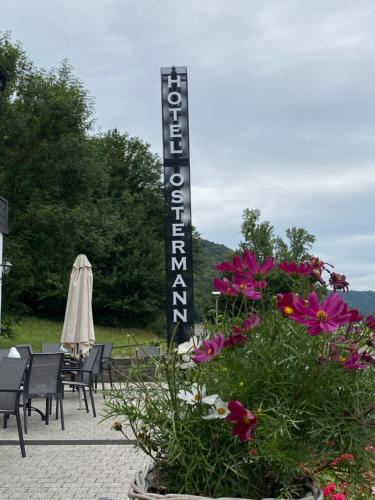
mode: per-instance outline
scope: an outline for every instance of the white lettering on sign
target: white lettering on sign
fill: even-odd
[[[180,295],[177,291],[173,291],[173,305],[177,305],[178,300],[181,304],[186,305],[187,303],[187,292],[185,291],[182,292],[182,295]]]
[[[174,288],[178,286],[179,285],[185,288],[187,288],[187,286],[181,274],[178,274],[172,286]]]
[[[180,311],[177,309],[173,309],[173,322],[176,322],[181,321],[186,323],[187,321],[187,309],[182,309],[184,310]]]
[[[164,75],[163,86],[164,152],[166,158],[176,160],[176,165],[170,169],[165,167],[165,180],[166,192],[168,197],[166,205],[168,210],[167,218],[168,222],[167,236],[167,252],[169,260],[167,264],[167,274],[169,286],[168,295],[168,302],[171,307],[169,311],[169,321],[187,323],[190,312],[188,313],[191,292],[189,288],[191,279],[190,274],[191,256],[190,239],[189,171],[184,169],[190,165],[177,161],[185,158],[188,153],[187,98],[186,87],[186,77],[173,70],[170,74]],[[184,172],[188,184],[185,187]]]
[[[174,270],[186,270],[187,268],[187,264],[186,257],[181,257],[180,261],[178,261],[177,257],[172,257],[171,262],[171,269]]]

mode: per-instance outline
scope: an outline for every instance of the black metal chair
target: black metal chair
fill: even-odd
[[[161,357],[161,351],[160,346],[152,345],[145,345],[139,346],[136,350],[135,354],[136,362],[143,364],[149,368],[149,373],[152,378],[156,376],[157,372],[158,364],[157,360]]]
[[[34,408],[45,420],[47,426],[49,423],[49,416],[52,403],[52,398],[56,398],[57,402],[57,409],[60,405],[60,417],[62,430],[64,430],[63,398],[62,381],[63,353],[36,353],[31,355],[26,379],[24,387],[23,402],[24,406],[23,410],[24,416],[24,432],[27,433],[27,413],[31,415],[31,400],[35,397],[42,397],[46,400],[44,416],[40,410]]]
[[[26,358],[28,362],[32,353],[32,346],[29,344],[18,344],[20,345],[15,345],[15,346],[21,357],[22,358]]]
[[[105,344],[95,344],[94,348],[98,349],[98,353],[95,360],[93,368],[94,384],[94,389],[96,394],[97,389],[98,377],[101,377],[102,387],[104,391],[103,372],[102,374],[103,363],[103,359]]]
[[[7,357],[9,353],[9,349],[2,349],[4,348],[0,349],[0,363],[3,358],[7,358]]]
[[[56,343],[42,343],[41,346],[41,352],[44,353],[60,353],[60,344]]]
[[[88,389],[91,401],[93,416],[96,417],[96,412],[93,394],[94,388],[94,367],[97,356],[102,356],[102,345],[95,345],[91,350],[88,356],[84,358],[82,368],[77,367],[71,368],[64,368],[62,371],[67,374],[75,373],[76,380],[62,380],[63,388],[69,386],[75,389],[82,389],[85,403],[86,412],[89,413],[88,405],[87,401],[86,388]],[[78,390],[80,398],[80,391]]]
[[[112,390],[114,388],[112,378],[112,368],[111,364],[112,358],[112,352],[113,344],[111,343],[105,343],[104,346],[102,365],[102,380],[103,394],[103,398],[105,398],[104,385],[104,371],[108,371],[110,385]]]
[[[22,457],[26,456],[21,420],[19,411],[20,401],[20,397],[23,391],[19,388],[23,379],[27,363],[25,358],[18,359],[8,358],[3,358],[0,363],[0,413],[4,415],[3,427],[7,429],[7,420],[9,415],[15,415],[16,417],[17,427]]]

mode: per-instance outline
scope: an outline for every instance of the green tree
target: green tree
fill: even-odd
[[[14,264],[7,282],[4,310],[24,311],[29,310],[44,315],[62,316],[64,312],[70,271],[77,253],[85,253],[94,265],[94,314],[99,321],[109,323],[149,321],[160,313],[164,298],[163,209],[160,160],[150,150],[149,146],[137,138],[131,138],[114,130],[102,135],[94,135],[91,128],[93,117],[93,101],[66,61],[55,69],[43,70],[36,68],[28,58],[21,45],[12,43],[10,34],[0,34],[0,61],[10,74],[11,80],[4,97],[0,126],[0,177],[1,195],[10,201],[10,233],[5,242],[5,251]]]
[[[241,230],[244,240],[240,245],[241,249],[247,249],[251,251],[255,251],[261,259],[274,254],[276,239],[274,232],[274,228],[269,221],[260,221],[261,211],[258,209],[252,209],[246,208],[243,212]]]
[[[268,256],[275,256],[278,261],[287,260],[292,260],[299,262],[308,260],[311,256],[310,251],[315,241],[315,236],[311,234],[304,228],[291,227],[286,229],[286,241],[276,234],[274,227],[268,220],[261,221],[261,211],[258,209],[252,209],[246,208],[243,212],[243,220],[241,229],[243,240],[240,244],[240,250],[247,249],[251,251],[255,251],[259,259],[263,259]]]

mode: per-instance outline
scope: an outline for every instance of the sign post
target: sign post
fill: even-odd
[[[192,253],[192,236],[191,213],[189,137],[187,67],[163,67],[161,72],[162,109],[163,127],[164,185],[165,203],[164,207],[166,255],[167,331],[168,343],[174,338],[174,342],[181,343],[190,338],[194,330],[193,264]]]
[[[0,197],[0,334],[1,332],[1,323],[2,301],[2,283],[3,275],[5,271],[3,263],[3,234],[8,234],[8,202],[4,198]]]

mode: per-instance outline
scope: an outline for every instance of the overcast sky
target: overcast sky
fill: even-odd
[[[96,128],[104,130],[115,127],[150,143],[153,151],[161,154],[160,66],[188,66],[189,85],[190,134],[193,223],[204,238],[234,248],[239,244],[242,210],[257,207],[282,237],[289,226],[303,226],[317,237],[314,254],[335,265],[336,271],[346,274],[352,289],[375,290],[375,4],[372,0],[157,0],[14,0],[1,3],[0,30],[11,30],[14,39],[22,42],[25,50],[36,65],[49,68],[68,58],[79,78],[96,100]]]

